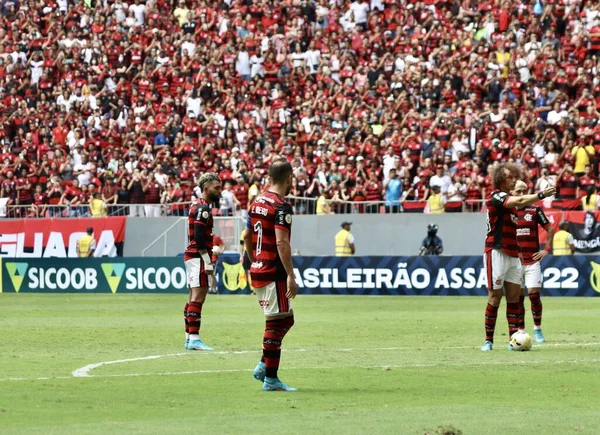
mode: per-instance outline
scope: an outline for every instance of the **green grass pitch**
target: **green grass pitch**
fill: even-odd
[[[506,317],[499,316],[495,351],[482,354],[484,298],[456,297],[376,297],[300,296],[295,300],[296,324],[285,340],[279,376],[299,393],[264,393],[250,374],[259,358],[263,326],[263,316],[253,296],[209,296],[203,312],[202,337],[216,352],[184,352],[182,311],[186,295],[65,295],[1,294],[0,299],[0,434],[77,434],[150,433],[255,434],[281,433],[406,434],[445,433],[441,428],[452,428],[465,434],[600,434],[600,298],[544,298],[544,330],[549,343],[533,346],[532,352],[507,352]],[[529,306],[526,323],[532,328]]]

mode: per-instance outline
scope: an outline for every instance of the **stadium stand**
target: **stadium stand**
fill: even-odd
[[[556,182],[559,193],[553,207],[577,208],[589,185],[596,185],[600,142],[597,106],[600,99],[600,3],[583,0],[528,1],[350,0],[178,0],[1,1],[0,36],[1,182],[0,214],[11,217],[40,216],[78,216],[94,212],[90,201],[96,199],[96,214],[182,215],[198,175],[213,170],[229,183],[219,213],[228,214],[247,207],[249,197],[264,186],[266,167],[277,154],[291,160],[297,178],[292,192],[296,213],[432,212],[432,186],[438,185],[447,211],[479,211],[490,186],[489,170],[497,161],[512,160],[522,163],[530,189]],[[398,181],[389,182],[390,170],[394,168]]]

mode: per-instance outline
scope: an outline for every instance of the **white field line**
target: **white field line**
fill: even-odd
[[[594,363],[600,363],[600,359],[595,358],[593,359],[579,359],[536,361],[529,360],[507,361],[456,362],[419,363],[417,364],[409,363],[405,364],[383,365],[343,366],[317,366],[309,367],[305,366],[295,367],[286,367],[285,370],[336,370],[342,368],[391,370],[394,369],[421,368],[463,366],[477,366],[500,365],[512,364],[523,365],[536,365],[545,364],[556,365],[571,364]],[[250,372],[254,369],[215,369],[213,370],[181,371],[175,372],[135,373],[119,374],[97,375],[88,375],[87,378],[111,378],[130,377],[153,376],[165,376],[199,374],[231,373],[246,372]],[[55,380],[60,379],[73,379],[73,377],[65,376],[59,377],[21,378],[14,378],[0,379],[0,382],[7,381]]]
[[[188,352],[186,353],[181,353],[161,355],[143,357],[95,363],[87,365],[72,372],[73,377],[89,377],[92,370],[105,365],[110,365],[137,361],[157,359],[167,357],[189,355],[193,353],[203,353],[201,352]],[[343,352],[372,351],[387,351],[410,350],[419,349],[413,347],[386,347],[384,348],[356,348],[324,349],[320,350],[314,349],[291,349],[284,352]],[[218,351],[208,352],[209,354],[218,355],[224,355],[258,353],[259,349],[251,350],[227,351]],[[591,346],[600,345],[600,343],[553,343],[543,346]],[[472,346],[455,346],[455,347],[421,348],[420,349],[437,350],[437,349],[446,350],[472,349]]]
[[[76,370],[72,372],[72,377],[88,377],[90,371],[96,368],[107,365],[117,364],[137,361],[146,360],[150,360],[173,356],[180,356],[188,354],[186,353],[177,353],[175,354],[170,354],[150,356],[118,360],[102,362],[90,364]]]
[[[90,364],[73,371],[72,376],[42,377],[35,378],[17,377],[0,379],[0,382],[9,381],[48,380],[88,377],[129,377],[149,375],[166,375],[189,374],[216,373],[248,371],[244,369],[218,370],[207,370],[178,372],[130,374],[98,375],[91,375],[90,371],[103,366],[131,362],[189,355],[199,355],[205,353],[211,355],[229,355],[255,353],[260,353],[260,348],[255,349],[231,351],[189,352],[158,355],[101,362]],[[393,351],[412,350],[453,350],[470,349],[474,350],[479,348],[472,346],[442,346],[440,347],[392,347],[370,348],[348,348],[326,349],[293,349],[283,350],[284,353],[293,352],[319,352],[323,353],[330,352],[342,353],[359,352]],[[433,367],[441,365],[469,365],[492,364],[505,364],[506,362],[488,362],[484,363],[465,363],[453,364],[449,363],[417,364],[409,364],[393,366],[347,366],[358,368],[404,368]],[[535,347],[576,347],[580,346],[587,347],[600,346],[600,342],[579,343],[575,342],[567,342],[563,343],[543,343]],[[569,360],[567,361],[549,361],[548,363],[560,364],[570,362],[595,362],[599,360]],[[331,369],[343,366],[335,367],[299,367],[290,369]],[[540,363],[547,363],[544,361],[540,362],[522,361],[523,364]],[[520,362],[511,361],[511,363],[519,364]]]

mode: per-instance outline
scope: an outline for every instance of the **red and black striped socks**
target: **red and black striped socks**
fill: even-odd
[[[512,337],[513,334],[518,331],[521,323],[521,317],[525,316],[521,311],[519,302],[513,302],[511,303],[507,302],[506,312],[506,316],[508,324],[509,333],[509,337]]]
[[[188,303],[187,307],[186,318],[186,322],[188,330],[190,340],[199,340],[199,333],[201,322],[201,316],[203,303],[193,301]]]
[[[189,304],[190,303],[186,303],[184,309],[184,317],[185,327],[186,339],[189,339],[189,328],[187,319],[187,315]]]
[[[485,327],[486,341],[493,342],[497,318],[498,308],[488,303],[485,312]]]
[[[519,298],[519,302],[520,320],[519,329],[525,329],[525,315],[526,311],[524,302],[525,298],[522,294]]]
[[[261,359],[265,364],[266,369],[265,374],[267,378],[277,378],[278,371],[281,353],[281,346],[283,339],[294,323],[294,317],[290,316],[282,319],[267,320],[266,323],[263,341],[263,358]]]
[[[531,304],[531,308],[535,329],[540,329],[542,321],[542,311],[543,307],[542,305],[540,293],[529,293],[529,297]]]

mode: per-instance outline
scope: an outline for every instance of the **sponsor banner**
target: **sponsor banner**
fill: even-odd
[[[302,257],[293,257],[293,261],[299,294],[383,295],[487,295],[487,281],[483,268],[483,256],[475,256],[437,257],[433,256],[415,257]],[[600,257],[588,256],[548,256],[543,262],[543,295],[560,296],[600,296]],[[222,255],[217,269],[219,294],[249,294],[251,290],[237,255]]]
[[[99,258],[62,260],[56,259],[0,259],[0,292],[72,293],[187,293],[187,282],[184,264],[181,258],[144,258]]]
[[[568,231],[573,237],[576,252],[589,253],[600,252],[600,212],[596,211],[545,211],[545,213],[554,227],[555,231],[559,231],[558,227],[562,220],[568,222]],[[547,234],[542,228],[539,232],[540,246],[546,245]]]
[[[93,228],[96,245],[94,257],[114,257],[122,255],[123,245],[125,237],[126,217],[104,217],[106,218],[72,219],[28,219],[3,221],[0,233],[0,257],[17,258],[58,258],[77,257],[76,250],[77,240],[84,236],[88,227]]]
[[[383,295],[486,295],[486,277],[482,269],[482,256],[438,257],[293,257],[299,294]],[[57,259],[14,259],[0,258],[0,292],[77,293],[187,293],[187,282],[184,264],[181,258],[102,258],[61,260]],[[600,256],[575,256],[547,257],[543,263],[543,294],[553,296],[600,296]],[[220,294],[251,294],[251,285],[236,255],[221,255],[217,269],[218,288]]]

